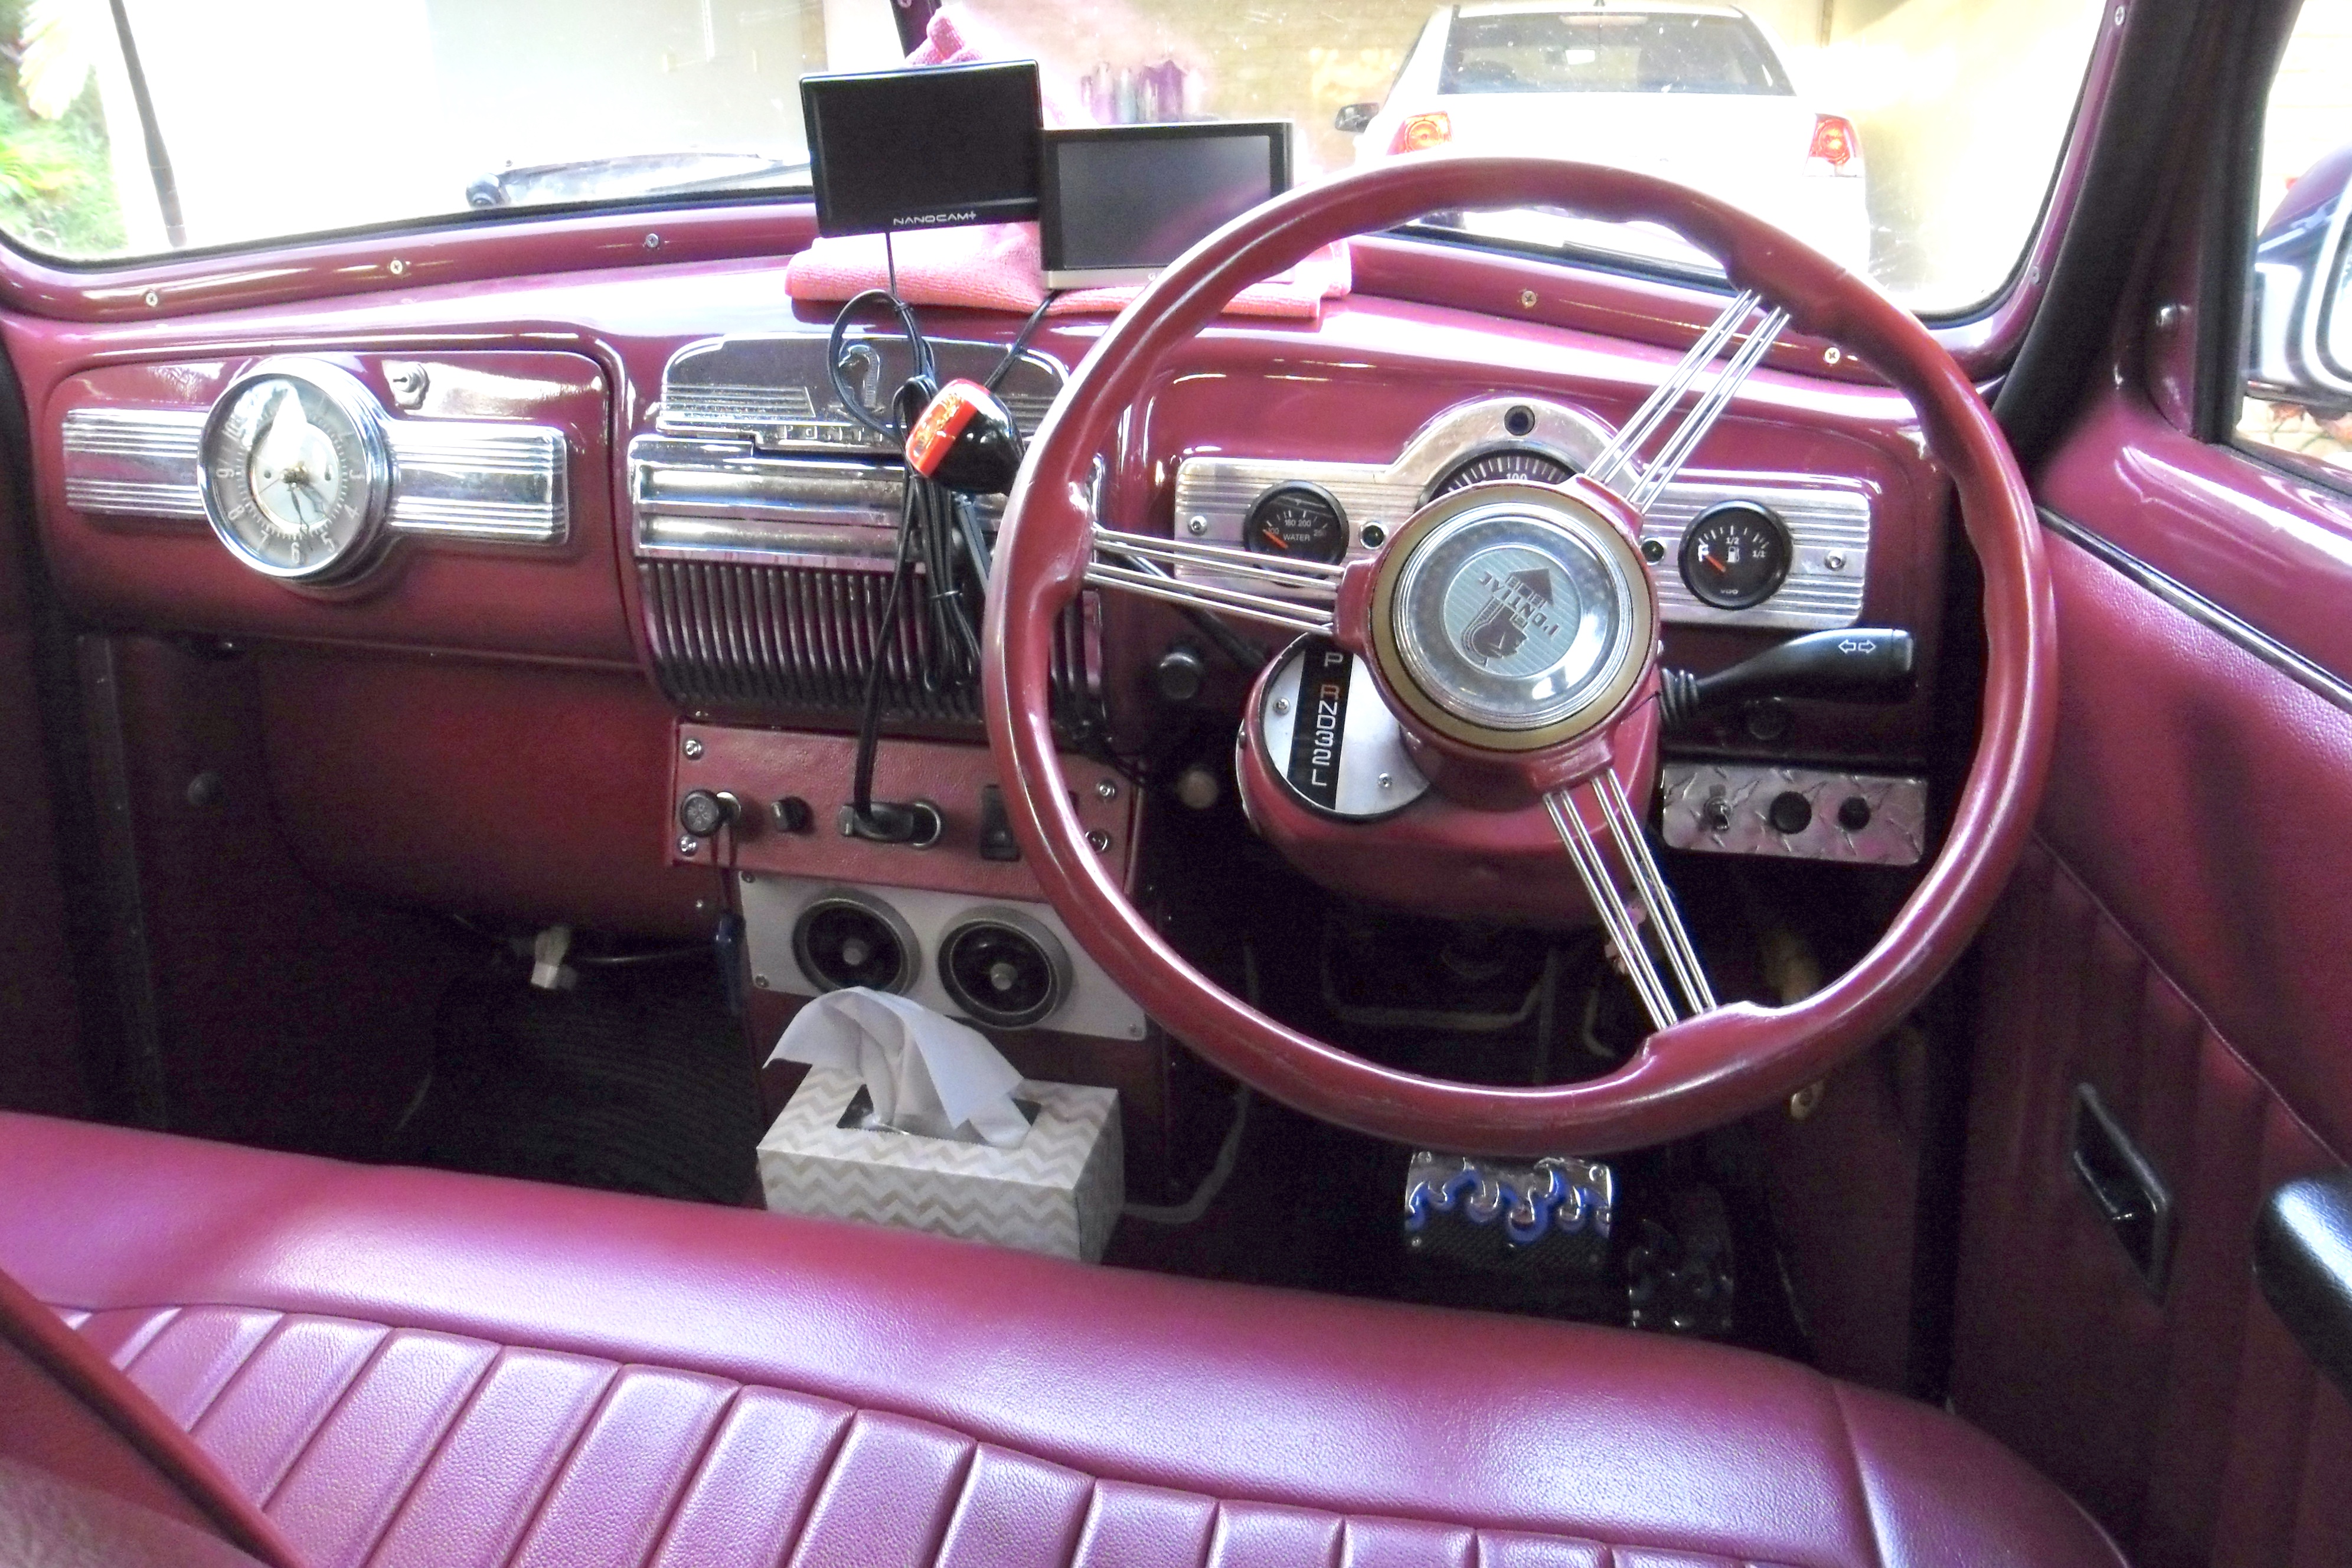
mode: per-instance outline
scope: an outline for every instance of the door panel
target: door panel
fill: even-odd
[[[2143,1564],[2314,1564],[2352,1562],[2352,1409],[2293,1342],[2258,1293],[2250,1266],[2256,1208],[2278,1182],[2336,1164],[2352,1143],[2352,848],[2336,829],[2352,817],[2352,717],[2326,695],[2055,532],[2049,552],[2059,608],[2063,695],[2056,752],[2034,847],[1988,932],[1952,1384],[1956,1405],[2076,1492]],[[2145,1286],[2071,1167],[2073,1103],[2080,1084],[2091,1085],[2171,1193],[2175,1245],[2161,1296]],[[2074,522],[2095,533],[2108,510],[2092,490]]]
[[[2047,541],[2061,614],[2062,695],[2057,750],[2042,813],[2042,836],[2107,903],[2130,921],[2153,957],[2333,1148],[2352,1146],[2352,713],[2057,537]]]

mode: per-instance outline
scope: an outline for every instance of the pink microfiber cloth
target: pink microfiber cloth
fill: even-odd
[[[1024,223],[915,232],[898,237],[894,247],[898,295],[912,305],[1030,312],[1045,298],[1037,225]],[[883,288],[887,279],[883,237],[868,235],[819,239],[788,264],[786,289],[794,300],[840,302],[866,289]],[[1347,295],[1352,285],[1347,245],[1341,241],[1310,255],[1289,272],[1250,285],[1225,306],[1234,315],[1317,320],[1324,300]],[[1116,313],[1142,293],[1139,285],[1066,290],[1056,297],[1048,314]]]
[[[894,237],[898,293],[911,305],[1028,312],[1045,299],[1038,226],[1024,223],[917,231]],[[785,289],[794,300],[839,302],[889,280],[883,236],[865,235],[819,238],[788,263]],[[1312,254],[1289,271],[1247,287],[1224,308],[1235,315],[1318,320],[1323,301],[1349,294],[1352,281],[1348,245],[1342,240]],[[991,58],[1016,58],[1022,52],[985,35],[985,27],[949,5],[934,13],[925,40],[907,58],[911,66],[958,64]],[[1056,296],[1049,314],[1116,313],[1141,293],[1140,285],[1067,290]],[[1047,124],[1086,124],[1090,120],[1047,89],[1044,108]]]

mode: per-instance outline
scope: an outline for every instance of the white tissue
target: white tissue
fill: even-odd
[[[904,1132],[950,1139],[968,1126],[993,1147],[1018,1148],[1029,1131],[1029,1121],[1011,1098],[1022,1077],[987,1040],[974,1030],[910,999],[860,987],[823,994],[805,1005],[788,1025],[769,1058],[855,1070],[867,1089],[877,1121]]]

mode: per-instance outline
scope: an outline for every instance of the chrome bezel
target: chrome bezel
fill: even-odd
[[[1858,624],[1869,575],[1876,489],[1859,480],[1785,470],[1698,470],[1686,468],[1642,514],[1641,539],[1662,551],[1654,579],[1664,623],[1784,630],[1829,629]],[[1370,546],[1360,540],[1364,524],[1377,523],[1391,542],[1418,508],[1435,499],[1436,483],[1459,464],[1509,447],[1535,451],[1582,471],[1605,447],[1612,433],[1589,416],[1537,395],[1488,396],[1446,410],[1415,434],[1392,463],[1230,456],[1203,450],[1180,458],[1175,477],[1174,517],[1187,537],[1207,544],[1240,545],[1248,504],[1267,488],[1289,479],[1311,480],[1330,490],[1348,510],[1355,535],[1347,561],[1372,561],[1390,545]],[[1715,504],[1738,498],[1765,503],[1788,524],[1796,547],[1792,567],[1780,590],[1757,606],[1738,611],[1716,609],[1691,595],[1671,564],[1691,520]],[[1178,567],[1178,577],[1232,588],[1243,585],[1205,564]],[[1526,435],[1511,434],[1508,416],[1516,406],[1529,409],[1535,420]]]
[[[789,940],[793,957],[808,982],[820,994],[843,988],[828,982],[813,961],[809,946],[809,927],[816,916],[831,909],[852,909],[878,921],[900,945],[900,964],[887,991],[894,994],[906,994],[923,973],[924,958],[921,946],[907,920],[887,900],[855,886],[833,886],[813,897],[795,915]]]
[[[1287,757],[1302,714],[1299,698],[1309,645],[1321,639],[1311,635],[1296,639],[1272,661],[1273,675],[1264,683],[1255,725],[1247,727],[1262,763],[1287,800],[1302,810],[1327,820],[1362,825],[1386,820],[1418,802],[1431,787],[1413,757],[1402,726],[1367,668],[1361,679],[1351,678],[1342,723],[1346,737],[1341,773],[1332,806],[1309,799],[1290,778]]]
[[[1425,727],[1456,742],[1493,752],[1528,752],[1574,741],[1618,709],[1641,678],[1656,637],[1655,593],[1637,549],[1610,520],[1563,489],[1510,481],[1475,484],[1441,497],[1423,509],[1391,544],[1373,589],[1373,651],[1384,685]],[[1477,529],[1497,532],[1496,544],[1476,546],[1477,552],[1516,544],[1545,554],[1543,543],[1559,550],[1553,565],[1585,564],[1604,593],[1610,624],[1596,634],[1602,644],[1583,661],[1583,668],[1556,694],[1530,691],[1515,705],[1509,692],[1476,693],[1452,666],[1464,662],[1432,648],[1432,625],[1442,626],[1443,598],[1409,614],[1435,558]],[[1496,678],[1490,686],[1534,686],[1560,668],[1557,665],[1522,676]],[[1589,618],[1580,602],[1579,639]],[[1498,526],[1512,523],[1518,528],[1505,535]]]
[[[1309,559],[1323,564],[1337,564],[1345,561],[1356,538],[1355,526],[1343,504],[1326,487],[1309,480],[1286,480],[1265,488],[1250,504],[1243,518],[1242,547],[1255,553],[1269,553],[1256,541],[1259,536],[1253,526],[1262,509],[1276,496],[1286,491],[1303,491],[1316,498],[1328,509],[1338,528],[1338,552],[1328,557],[1308,557],[1276,555],[1275,559]]]
[[[1769,505],[1752,500],[1736,499],[1715,503],[1700,512],[1685,526],[1675,553],[1675,573],[1692,597],[1708,607],[1732,613],[1754,609],[1769,601],[1787,582],[1796,561],[1797,549],[1792,532],[1785,520]],[[1701,588],[1692,571],[1692,549],[1709,521],[1726,512],[1751,513],[1761,518],[1777,541],[1778,559],[1768,584],[1751,599],[1717,597]]]
[[[1067,950],[1055,932],[1025,912],[999,904],[974,907],[958,917],[940,936],[932,965],[943,991],[977,1023],[989,1027],[1017,1030],[1035,1026],[1052,1016],[1072,993],[1076,977]],[[951,960],[957,942],[969,931],[979,927],[995,927],[1012,931],[1031,943],[1048,967],[1050,984],[1041,1003],[1025,1009],[997,1008],[967,994],[952,975]]]
[[[357,378],[340,367],[317,360],[295,357],[264,360],[233,380],[215,400],[205,419],[198,447],[197,481],[206,520],[217,538],[246,567],[291,586],[323,587],[345,583],[374,565],[387,545],[394,466],[379,402]],[[311,387],[351,423],[363,463],[360,521],[348,541],[319,560],[289,567],[268,560],[250,548],[227,520],[227,499],[217,493],[216,460],[227,419],[239,402],[257,385],[276,380],[290,380]]]
[[[1422,505],[1476,483],[1519,483],[1536,485],[1564,484],[1583,469],[1590,458],[1580,461],[1569,456],[1558,444],[1506,435],[1502,438],[1466,447],[1442,467],[1424,487],[1421,498]],[[1523,456],[1558,464],[1568,470],[1561,479],[1556,481],[1538,479],[1522,476],[1507,479],[1475,480],[1465,484],[1449,486],[1447,481],[1475,463],[1499,456]],[[1525,399],[1513,405],[1525,405]]]

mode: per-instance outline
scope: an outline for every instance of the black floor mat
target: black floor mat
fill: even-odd
[[[438,1009],[434,1078],[395,1139],[391,1157],[403,1163],[730,1205],[745,1201],[756,1188],[755,1144],[762,1130],[753,1071],[737,1024],[726,1012],[713,964],[691,956],[673,962],[583,971],[577,989],[551,993],[530,988],[527,967],[508,960],[452,984]]]

